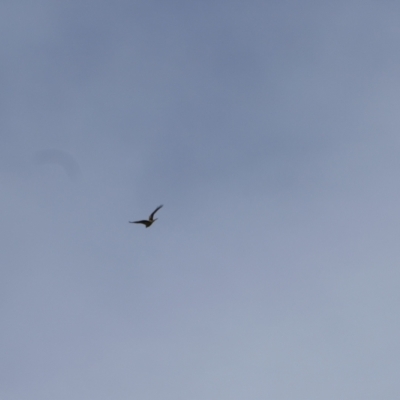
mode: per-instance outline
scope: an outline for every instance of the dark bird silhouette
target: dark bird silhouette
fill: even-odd
[[[147,228],[151,226],[158,218],[154,218],[155,213],[161,208],[164,206],[162,205],[161,205],[155,209],[150,215],[148,219],[148,220],[133,221],[129,221],[129,223],[135,223],[144,224],[146,227]]]

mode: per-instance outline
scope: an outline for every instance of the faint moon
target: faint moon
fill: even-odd
[[[36,152],[34,158],[36,165],[56,164],[62,167],[65,171],[68,176],[73,180],[77,180],[80,175],[80,169],[78,164],[74,158],[69,154],[67,152],[55,149],[47,149]]]

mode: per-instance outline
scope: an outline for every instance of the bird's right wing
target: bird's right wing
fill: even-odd
[[[152,220],[153,219],[155,214],[159,209],[163,207],[163,205],[161,205],[155,209],[149,217],[149,220]]]

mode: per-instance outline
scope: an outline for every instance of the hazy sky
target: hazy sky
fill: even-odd
[[[274,1],[92,0],[50,1],[0,1],[0,135],[1,272],[0,287],[0,398],[6,400],[259,400],[387,400],[400,398],[400,209],[400,3],[393,1]],[[149,229],[127,222],[147,217],[160,203],[159,220]]]

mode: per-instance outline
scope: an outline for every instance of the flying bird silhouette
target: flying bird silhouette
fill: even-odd
[[[146,227],[147,228],[151,226],[158,218],[154,218],[155,213],[161,208],[164,206],[162,205],[161,205],[155,209],[150,215],[148,219],[148,220],[133,221],[129,221],[129,223],[133,223],[144,224]]]

